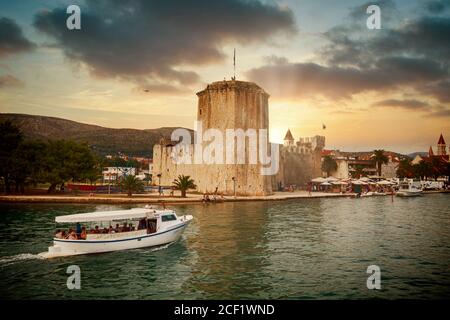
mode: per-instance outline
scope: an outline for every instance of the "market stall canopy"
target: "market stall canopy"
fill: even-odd
[[[384,180],[380,181],[378,181],[377,184],[380,185],[391,185],[394,183]]]
[[[319,177],[318,178],[312,179],[311,182],[316,183],[322,183],[327,181],[325,178]]]
[[[321,183],[321,185],[326,186],[331,186],[331,183],[326,182],[322,182],[324,183]]]
[[[326,178],[326,181],[329,182],[337,181],[340,180],[336,178],[331,176],[331,177]]]
[[[106,211],[102,211],[87,213],[76,214],[60,216],[55,217],[55,223],[69,223],[103,221],[123,220],[145,218],[153,217],[155,213],[169,212],[171,210],[159,210],[144,208],[136,208],[128,210]]]
[[[348,183],[343,181],[335,181],[331,182],[333,185],[348,185]]]

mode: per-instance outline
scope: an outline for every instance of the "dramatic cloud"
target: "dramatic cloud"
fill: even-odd
[[[423,7],[429,12],[435,14],[439,14],[450,8],[450,2],[447,0],[434,0],[436,1],[432,1],[426,2],[423,4]]]
[[[420,89],[418,90],[427,95],[433,96],[441,102],[444,103],[449,103],[450,101],[450,79],[429,83],[424,86],[419,88]]]
[[[316,96],[322,96],[338,99],[348,99],[356,94],[368,91],[382,92],[387,95],[390,91],[401,89],[410,89],[415,92],[443,102],[450,102],[450,42],[448,38],[450,34],[450,16],[422,16],[399,23],[394,18],[397,11],[393,1],[378,1],[383,13],[383,30],[368,30],[365,25],[367,5],[351,8],[348,21],[325,32],[324,36],[328,43],[318,50],[317,57],[324,63],[290,63],[278,57],[270,57],[265,60],[265,65],[248,71],[247,75],[250,80],[256,81],[274,96],[289,98],[306,98]],[[396,106],[413,109],[413,104],[396,105]],[[416,106],[417,110],[422,109]]]
[[[438,117],[436,118],[445,117],[450,117],[450,109],[443,109],[445,110],[441,110],[433,112],[428,115],[431,117]]]
[[[324,66],[313,63],[288,63],[272,64],[249,70],[247,76],[260,84],[273,95],[288,97],[298,97],[325,96],[331,98],[348,98],[355,94],[370,90],[390,90],[407,85],[414,86],[424,84],[437,79],[443,79],[448,76],[447,70],[441,68],[439,64],[431,60],[400,57],[380,59],[374,68],[363,69],[352,67]]]
[[[4,87],[14,87],[23,86],[23,82],[15,77],[11,75],[7,74],[8,75],[0,75],[0,89]]]
[[[296,32],[292,11],[273,5],[264,4],[258,1],[231,0],[226,2],[203,0],[186,1],[180,0],[166,1],[148,0],[104,1],[87,1],[85,6],[81,6],[81,30],[75,31],[68,30],[65,26],[67,15],[64,8],[39,13],[35,18],[35,27],[54,38],[57,44],[71,60],[87,65],[95,75],[120,78],[135,81],[146,86],[160,86],[165,90],[177,90],[168,86],[176,85],[188,85],[196,82],[200,79],[197,73],[188,68],[194,65],[203,65],[223,61],[225,55],[220,48],[227,43],[237,43],[264,42],[270,37],[280,33],[290,34]]]
[[[423,110],[428,108],[429,104],[425,102],[419,100],[411,99],[405,100],[391,99],[387,99],[385,100],[379,101],[372,104],[373,107],[392,107],[401,108],[409,110]]]
[[[34,48],[34,44],[24,37],[23,33],[21,29],[14,20],[4,17],[0,18],[0,57],[28,51],[32,50]]]

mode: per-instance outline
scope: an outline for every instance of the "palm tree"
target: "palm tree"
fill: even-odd
[[[373,154],[372,159],[376,164],[377,166],[378,176],[382,177],[381,176],[381,172],[382,164],[387,164],[389,160],[389,158],[383,153],[386,152],[382,149],[378,150],[374,150],[374,156]]]
[[[322,171],[327,173],[327,178],[330,174],[330,173],[337,170],[337,163],[334,158],[328,155],[323,158],[322,167],[321,165]]]
[[[173,181],[173,185],[179,190],[181,191],[181,195],[182,197],[186,197],[186,191],[190,189],[196,189],[197,187],[194,182],[195,181],[189,177],[191,176],[179,175],[178,178]]]
[[[138,192],[143,191],[144,187],[144,186],[143,182],[139,180],[136,176],[130,175],[128,175],[124,177],[120,183],[120,185],[123,189],[127,191],[127,196],[131,197],[133,192]]]

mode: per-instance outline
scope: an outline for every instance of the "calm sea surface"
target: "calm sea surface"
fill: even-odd
[[[179,214],[192,214],[195,218],[179,242],[159,250],[145,249],[45,260],[39,259],[36,254],[47,250],[54,228],[54,216],[98,210],[130,208],[126,206],[84,205],[0,205],[0,298],[17,299],[265,299],[421,298],[450,298],[450,194],[433,194],[422,197],[406,199],[383,197],[356,199],[308,199],[274,202],[250,202],[178,206],[174,207]],[[381,269],[381,290],[368,290],[366,286],[367,275],[366,270],[369,265],[378,265]],[[66,268],[74,264],[81,267],[81,290],[68,290]]]

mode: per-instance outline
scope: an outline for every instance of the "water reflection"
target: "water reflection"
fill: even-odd
[[[275,202],[243,202],[201,205],[187,205],[174,207],[179,214],[192,214],[195,218],[179,242],[161,250],[144,249],[47,260],[39,260],[35,254],[46,250],[53,232],[55,216],[97,210],[110,210],[130,207],[128,206],[62,205],[0,205],[0,274],[1,278],[0,297],[22,299],[174,299],[220,299],[237,298],[244,299],[389,298],[450,298],[450,270],[447,265],[450,260],[450,209],[447,195],[437,194],[414,199],[392,199],[388,197],[378,197],[359,199],[309,199]],[[373,263],[380,266],[382,274],[382,291],[371,291],[366,288],[366,268]],[[82,271],[82,290],[68,290],[66,268],[72,264],[78,264]]]

